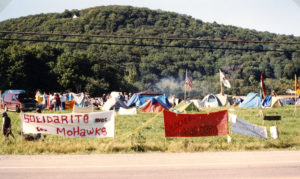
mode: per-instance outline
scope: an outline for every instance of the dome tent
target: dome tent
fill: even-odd
[[[202,107],[221,107],[222,105],[222,104],[218,97],[213,94],[208,94],[210,95],[205,96],[201,102],[200,105]]]

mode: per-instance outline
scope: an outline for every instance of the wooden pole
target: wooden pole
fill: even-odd
[[[223,94],[222,81],[220,80],[221,93],[223,96]]]
[[[298,82],[296,74],[295,75],[295,99],[294,112],[294,116],[296,116],[296,108],[297,94],[297,82]]]
[[[186,101],[186,81],[187,75],[187,71],[186,69],[186,74],[184,84],[184,101]]]

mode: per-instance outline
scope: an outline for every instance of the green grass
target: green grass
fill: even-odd
[[[227,143],[227,136],[212,137],[172,138],[164,138],[164,131],[163,114],[159,114],[155,119],[143,128],[135,132],[132,132],[137,128],[156,115],[152,113],[138,113],[138,115],[129,116],[129,115],[124,116],[118,115],[116,118],[115,135],[115,139],[109,138],[98,139],[92,138],[72,138],[49,135],[37,141],[26,141],[18,134],[21,130],[20,121],[20,114],[13,112],[8,113],[12,121],[13,132],[16,138],[15,140],[11,139],[12,142],[6,141],[2,134],[0,137],[0,154],[85,154],[108,153],[124,153],[147,152],[192,152],[215,151],[241,151],[264,150],[300,150],[300,107],[294,115],[294,105],[270,109],[263,109],[264,115],[282,115],[282,120],[277,122],[271,121],[264,121],[262,116],[258,114],[260,109],[231,108],[235,110],[229,112],[237,114],[239,118],[246,120],[254,124],[267,126],[269,131],[269,126],[278,125],[279,139],[271,139],[267,140],[230,133],[232,139],[232,143]],[[229,108],[212,108],[200,111],[203,113],[227,109]],[[51,111],[42,111],[45,113],[54,113]],[[229,126],[231,132],[231,124]]]

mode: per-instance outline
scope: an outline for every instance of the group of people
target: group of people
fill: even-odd
[[[111,98],[111,94],[105,94],[105,93],[101,96],[103,97],[91,98],[91,103],[95,106],[93,107],[100,108],[104,105],[107,100]],[[125,103],[127,103],[130,99],[132,97],[132,93],[123,92],[119,92],[119,96],[120,100],[121,100]]]
[[[38,97],[42,97],[42,102],[41,100],[40,108],[44,109],[48,108],[50,110],[65,110],[66,93],[53,93],[48,95],[45,91],[42,95],[39,91],[38,91],[35,96],[37,101],[39,101]]]
[[[44,92],[43,94],[38,90],[36,93],[36,100],[41,102],[40,103],[40,107],[41,109],[58,110],[65,110],[66,108],[66,102],[70,97],[70,93],[63,93],[65,92],[48,94]],[[91,98],[89,96],[86,92],[84,95],[84,106],[88,106],[89,104],[93,104],[95,108],[100,108],[104,105],[107,100],[111,98],[111,94],[106,94],[104,93],[101,97]],[[119,92],[119,97],[124,103],[128,102],[132,95],[132,93],[123,92]],[[39,97],[41,97],[41,98],[39,101]]]

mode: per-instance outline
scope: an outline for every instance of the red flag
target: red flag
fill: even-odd
[[[192,80],[189,78],[187,71],[186,72],[185,84],[190,88],[188,89],[192,90],[193,86]]]
[[[205,114],[178,114],[164,110],[164,115],[165,137],[192,137],[207,136],[211,136],[228,135],[228,114],[227,110]]]
[[[264,82],[263,76],[261,73],[260,87],[261,85],[262,91],[262,97],[265,98],[266,96],[266,90]]]

